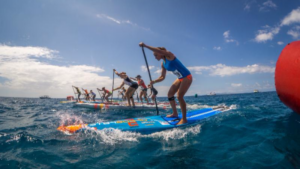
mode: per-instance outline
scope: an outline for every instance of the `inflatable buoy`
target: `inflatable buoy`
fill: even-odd
[[[282,51],[279,57],[276,65],[275,76],[275,85],[278,96],[283,103],[289,107],[294,111],[300,114],[300,41],[294,41],[296,42],[289,43]]]

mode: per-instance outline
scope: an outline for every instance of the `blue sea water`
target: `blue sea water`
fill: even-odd
[[[74,107],[72,103],[66,104],[59,103],[64,99],[51,99],[47,100],[24,98],[0,98],[0,168],[231,168],[300,168],[300,116],[281,103],[275,92],[223,95],[191,97],[185,97],[189,109],[193,109],[224,104],[233,107],[233,109],[210,118],[194,126],[169,130],[145,135],[131,132],[122,132],[118,130],[106,131],[82,131],[69,136],[55,129],[62,124],[90,123],[156,115],[156,111],[125,111],[109,110],[103,111]],[[171,112],[165,111],[160,114],[166,114]],[[159,98],[161,102],[167,98]]]

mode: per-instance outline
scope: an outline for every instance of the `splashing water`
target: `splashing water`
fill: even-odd
[[[111,110],[103,111],[74,107],[72,103],[66,104],[58,103],[64,99],[54,99],[46,100],[22,98],[0,98],[0,168],[130,168],[189,168],[244,168],[291,168],[300,168],[300,161],[299,154],[300,150],[299,141],[300,116],[289,109],[281,103],[274,91],[269,93],[243,94],[190,97],[185,98],[189,110],[222,105],[228,105],[230,110],[212,117],[193,126],[172,129],[150,134],[143,134],[112,129],[108,129],[97,131],[88,129],[68,136],[56,130],[59,125],[84,124],[156,115],[156,111],[123,111]],[[168,98],[158,98],[163,102]],[[163,116],[167,112],[161,112]]]

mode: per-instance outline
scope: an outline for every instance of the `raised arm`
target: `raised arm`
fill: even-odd
[[[119,73],[115,70],[117,69],[113,69],[114,73],[119,76]]]
[[[96,89],[99,91],[104,91],[98,88]]]
[[[124,85],[124,81],[123,81],[120,86],[114,89],[113,90],[113,91],[121,89]]]
[[[162,50],[157,47],[153,47],[145,44],[146,43],[140,42],[139,46],[141,47],[145,47],[154,52],[155,52],[159,53],[172,60],[173,60],[174,56],[175,57],[173,53],[167,50]]]
[[[160,82],[164,80],[166,76],[166,69],[164,67],[162,62],[161,65],[162,69],[160,77],[155,80],[154,80],[150,82],[153,86],[154,83],[156,83]]]

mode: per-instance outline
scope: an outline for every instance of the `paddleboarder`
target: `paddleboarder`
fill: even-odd
[[[118,73],[114,68],[113,70],[117,76],[118,75],[121,79],[122,77],[123,81],[120,86],[114,89],[113,90],[113,91],[121,89],[124,85],[125,84],[129,86],[125,93],[125,95],[128,101],[128,106],[131,106],[130,100],[132,103],[133,107],[135,107],[135,105],[133,97],[132,97],[134,93],[138,87],[138,84],[130,79],[127,75],[126,72],[124,72]]]
[[[103,94],[103,96],[107,102],[109,102],[108,98],[112,95],[112,94],[113,93],[108,90],[104,88],[106,87],[102,87],[102,90],[98,88],[97,89],[97,90],[105,92]]]
[[[177,97],[181,108],[182,114],[182,118],[177,124],[177,125],[181,125],[182,124],[187,123],[186,114],[186,104],[184,98],[184,96],[188,90],[191,85],[193,80],[190,72],[178,59],[173,53],[167,50],[163,47],[155,47],[149,46],[142,42],[138,46],[147,48],[152,51],[155,57],[158,61],[163,60],[163,62],[161,62],[161,69],[162,69],[160,77],[155,80],[151,81],[150,84],[154,84],[162,81],[165,79],[167,70],[173,72],[173,74],[177,76],[177,78],[173,83],[170,88],[168,92],[168,99],[172,107],[173,112],[170,116],[169,114],[168,117],[178,117],[178,113],[176,109],[175,97],[174,96],[177,92]]]
[[[137,75],[136,78],[129,78],[136,81],[137,81],[140,88],[140,92],[139,96],[142,103],[143,103],[143,96],[146,101],[148,105],[149,103],[147,96],[147,88],[143,80],[140,75]]]

